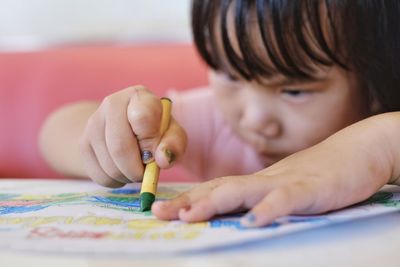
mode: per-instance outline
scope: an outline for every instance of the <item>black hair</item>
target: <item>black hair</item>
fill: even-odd
[[[337,65],[354,73],[362,87],[366,88],[366,95],[369,100],[375,99],[380,105],[382,112],[400,110],[400,40],[400,0],[192,0],[192,29],[195,44],[201,56],[210,67],[218,71],[223,71],[233,76],[238,75],[247,80],[256,80],[261,77],[268,77],[279,73],[291,78],[311,78],[316,65],[330,66]],[[232,7],[235,38],[239,46],[239,52],[233,48],[232,37],[228,33],[228,12]],[[259,49],[255,49],[253,36],[255,28],[270,62],[265,62],[260,56]],[[218,38],[223,51],[219,48]],[[229,64],[230,69],[225,64]]]

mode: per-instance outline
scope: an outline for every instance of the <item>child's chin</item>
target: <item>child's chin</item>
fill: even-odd
[[[263,165],[263,166],[267,167],[274,164],[275,163],[282,159],[281,157],[277,157],[268,155],[264,153],[259,153],[259,157],[261,162]]]

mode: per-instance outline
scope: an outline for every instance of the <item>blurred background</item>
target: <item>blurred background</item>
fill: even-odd
[[[0,0],[0,50],[33,50],[56,45],[74,44],[107,43],[117,42],[122,43],[175,42],[190,42],[191,37],[189,23],[190,0],[62,0]]]
[[[0,179],[9,177],[42,178],[66,177],[51,169],[40,153],[38,143],[40,128],[51,113],[62,106],[75,101],[90,100],[99,100],[116,91],[137,84],[144,84],[159,96],[166,96],[170,90],[185,90],[207,84],[207,68],[200,59],[191,41],[190,20],[190,0],[0,0]],[[179,181],[187,179],[191,176],[176,167],[162,173],[164,181]],[[72,140],[59,140],[60,143],[67,143]]]

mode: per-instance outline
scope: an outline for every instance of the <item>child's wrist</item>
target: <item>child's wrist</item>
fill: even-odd
[[[391,176],[388,183],[400,185],[400,147],[399,143],[400,137],[400,112],[391,112],[376,116],[381,124],[380,129],[381,136],[380,141],[381,146],[383,146],[383,150],[386,150],[386,153],[388,153],[388,157],[387,157],[391,167]]]
[[[340,146],[338,153],[345,153],[350,160],[354,173],[350,174],[364,177],[368,183],[374,183],[378,188],[388,183],[393,183],[396,176],[396,171],[393,166],[397,156],[400,163],[400,150],[399,155],[395,155],[394,150],[393,134],[394,128],[392,120],[385,115],[381,115],[373,116],[349,126],[338,132],[326,140],[333,147]],[[400,115],[398,115],[398,128],[400,128]],[[400,174],[400,169],[397,174]]]

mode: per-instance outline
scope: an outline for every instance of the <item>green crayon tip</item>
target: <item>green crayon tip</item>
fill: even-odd
[[[155,200],[155,195],[151,193],[147,192],[144,192],[140,194],[140,211],[142,211],[142,212],[150,210],[152,205]]]

